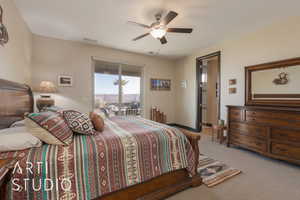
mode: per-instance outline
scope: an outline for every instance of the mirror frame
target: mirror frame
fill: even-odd
[[[270,95],[277,98],[265,100],[252,99],[252,87],[251,89],[252,82],[252,72],[264,70],[268,69],[272,69],[291,66],[300,65],[300,57],[297,58],[296,58],[267,63],[245,67],[245,105],[248,106],[273,106],[294,107],[300,107],[300,92],[299,90],[299,94],[288,94],[288,98],[298,98],[294,100],[292,100],[280,99],[280,94],[272,94]]]

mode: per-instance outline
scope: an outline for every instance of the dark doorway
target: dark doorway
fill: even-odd
[[[197,102],[196,109],[197,107],[196,124],[196,129],[200,132],[203,126],[210,126],[217,123],[220,118],[220,77],[221,55],[221,51],[204,56],[196,58],[196,79],[197,83],[196,92]]]

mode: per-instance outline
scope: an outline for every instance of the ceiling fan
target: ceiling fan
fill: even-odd
[[[167,28],[167,25],[179,14],[173,11],[171,11],[162,19],[162,14],[157,14],[155,15],[156,21],[149,26],[147,25],[131,21],[127,21],[130,23],[137,25],[141,27],[150,29],[150,31],[133,39],[133,41],[135,41],[145,37],[149,35],[153,36],[156,39],[160,40],[161,44],[166,44],[167,42],[167,40],[165,36],[167,32],[180,33],[190,33],[194,30],[190,28]]]

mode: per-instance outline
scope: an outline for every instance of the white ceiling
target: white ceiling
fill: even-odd
[[[67,40],[82,41],[84,37],[97,40],[99,45],[140,53],[157,52],[162,56],[166,56],[172,58],[177,58],[181,56],[187,55],[198,49],[204,48],[217,43],[223,40],[229,38],[237,37],[241,34],[254,31],[264,26],[286,17],[299,15],[300,0],[15,0],[16,4],[25,20],[33,33]],[[130,41],[135,37],[144,33],[148,30],[127,23],[128,20],[140,22],[140,23],[151,24],[155,20],[154,15],[158,12],[162,11],[166,14],[170,9],[179,13],[176,19],[169,24],[169,27],[181,27],[194,28],[193,34],[185,34],[167,33],[168,44],[164,45],[150,36],[135,42]]]

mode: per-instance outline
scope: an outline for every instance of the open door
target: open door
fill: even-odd
[[[196,123],[196,127],[198,131],[202,131],[204,126],[209,127],[215,124],[217,124],[220,117],[220,52],[216,52],[216,53],[201,57],[197,58],[196,62],[197,98],[197,110]]]

